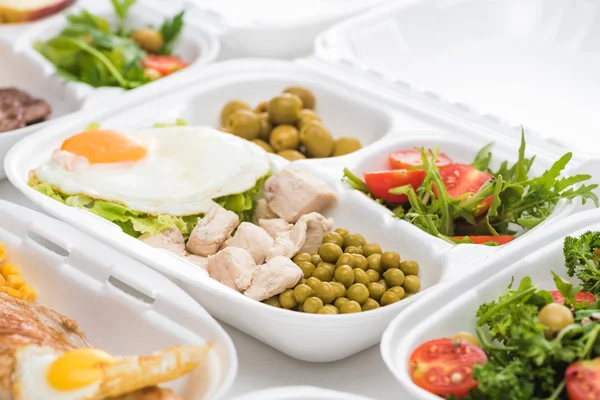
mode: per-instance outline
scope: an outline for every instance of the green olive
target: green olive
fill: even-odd
[[[352,300],[343,304],[339,309],[340,309],[340,313],[344,314],[351,313],[357,313],[362,311],[361,305],[357,302]]]
[[[393,269],[389,269],[383,274],[385,279],[389,286],[400,286],[404,283],[405,277],[402,271],[398,268],[391,268]]]
[[[246,103],[240,100],[234,100],[227,103],[222,109],[220,118],[221,126],[226,126],[230,115],[239,110],[251,110],[251,107]]]
[[[470,343],[476,346],[481,348],[481,344],[478,338],[474,335],[468,332],[456,332],[452,337],[452,339],[456,340],[465,341]]]
[[[324,304],[329,304],[333,302],[336,298],[335,294],[335,290],[333,286],[330,282],[322,282],[316,286],[315,291],[315,296],[321,299]]]
[[[318,310],[317,314],[339,314],[339,310],[333,305],[327,304]]]
[[[315,108],[316,100],[314,94],[309,90],[303,87],[295,86],[286,88],[283,92],[285,93],[289,93],[297,95],[301,99],[304,109],[309,109],[311,110]]]
[[[281,308],[281,305],[279,301],[279,296],[277,295],[263,301],[263,303],[274,307]]]
[[[288,309],[292,309],[297,306],[297,302],[294,296],[294,291],[290,289],[287,289],[279,295],[279,301],[282,307]]]
[[[278,155],[288,160],[289,161],[293,161],[306,159],[306,157],[300,152],[296,150],[288,149],[287,150],[283,150],[276,153]]]
[[[365,284],[360,283],[356,283],[348,288],[347,293],[347,298],[355,301],[362,305],[369,297],[369,292]]]
[[[140,28],[134,30],[131,34],[131,39],[141,48],[146,51],[150,53],[156,53],[160,52],[163,47],[164,43],[164,39],[161,33],[155,29],[149,28]]]
[[[359,268],[363,270],[367,270],[368,266],[368,264],[367,260],[364,255],[360,254],[352,254],[354,259],[354,266],[355,268]]]
[[[343,251],[341,247],[336,244],[332,243],[326,243],[321,245],[319,249],[319,254],[322,259],[327,262],[335,264],[340,256],[342,255]]]
[[[321,267],[317,267],[313,273],[313,277],[315,277],[322,281],[330,281],[333,279],[333,275],[329,269]]]
[[[388,288],[387,291],[395,293],[398,297],[401,300],[406,297],[406,293],[405,289],[401,286],[394,286]]]
[[[375,282],[379,281],[380,277],[380,273],[372,269],[367,269],[367,271],[366,272],[369,277],[371,282]]]
[[[347,253],[352,254],[358,254],[362,255],[362,249],[361,247],[353,246],[347,246],[344,251]]]
[[[353,271],[354,275],[354,282],[366,285],[371,282],[369,277],[365,271],[361,269],[357,268],[356,267]]]
[[[418,275],[419,269],[419,265],[416,261],[410,260],[405,260],[407,261],[402,261],[400,264],[400,268],[404,273],[406,275]]]
[[[380,307],[379,303],[375,300],[371,298],[368,298],[362,306],[362,310],[365,311],[367,311],[375,309],[380,308]]]
[[[337,267],[334,273],[336,281],[341,283],[347,288],[351,286],[354,282],[354,276],[353,267],[346,265],[342,265]]]
[[[269,153],[273,153],[274,152],[272,147],[267,143],[264,141],[260,139],[252,139],[251,141],[259,146]]]
[[[396,252],[384,252],[381,256],[381,266],[383,270],[387,270],[393,268],[399,268],[400,266],[400,257],[398,253]]]
[[[343,238],[336,232],[328,232],[323,238],[322,243],[324,244],[328,243],[332,243],[337,245],[341,247],[343,243]]]
[[[374,243],[370,243],[363,246],[363,253],[365,257],[368,257],[374,254],[382,254],[382,250],[381,248],[378,244]]]
[[[344,297],[340,297],[335,300],[334,305],[339,309],[341,308],[343,304],[348,303],[350,300],[348,298]]]
[[[321,280],[313,276],[313,277],[307,279],[306,285],[313,289],[313,290],[316,288],[317,284],[321,282]]]
[[[382,285],[387,289],[385,290],[388,290],[389,286],[385,280],[386,279],[381,279],[377,282]]]
[[[312,296],[314,296],[314,290],[309,286],[305,284],[298,284],[293,290],[293,294],[295,299],[298,304],[303,304],[306,300],[308,298]]]
[[[334,230],[341,236],[344,238],[345,236],[349,234],[349,233],[348,229],[342,228],[338,228]]]
[[[297,125],[300,130],[305,126],[314,121],[321,122],[321,118],[312,110],[307,109],[303,109],[300,113],[299,115],[299,119],[297,123]]]
[[[331,282],[332,286],[333,285],[336,298],[345,297],[346,295],[346,287],[340,282]]]
[[[367,258],[368,268],[376,271],[380,273],[382,272],[381,263],[381,255],[379,254],[373,254],[369,256],[367,256]]]
[[[270,138],[271,133],[273,129],[273,127],[270,121],[269,120],[268,113],[264,112],[263,113],[257,114],[259,119],[260,124],[259,137],[262,140],[268,143]]]
[[[370,297],[378,301],[379,301],[382,296],[385,292],[386,290],[385,286],[381,284],[376,282],[373,282],[366,285],[369,292]]]
[[[343,253],[338,259],[336,263],[336,266],[344,265],[348,265],[354,268],[354,264],[355,260],[353,256],[353,254]]]
[[[349,234],[344,237],[343,247],[346,248],[350,246],[362,247],[367,244],[366,241],[362,235],[353,233],[355,234]]]
[[[417,293],[420,289],[420,281],[418,277],[414,275],[406,275],[404,281],[403,285],[402,285],[407,292],[412,293]]]
[[[311,262],[311,255],[308,253],[300,253],[296,255],[292,259],[294,263],[298,264],[301,262]]]
[[[313,274],[316,268],[312,263],[303,261],[297,264],[303,272],[304,276],[305,279],[309,279]]]
[[[289,124],[290,125],[295,123],[299,119],[299,114],[303,107],[301,98],[296,95],[289,93],[285,93],[271,99],[268,106],[269,117],[272,124],[277,125]]]
[[[335,139],[332,156],[334,157],[346,155],[354,152],[361,149],[361,144],[359,140],[355,138],[345,137]]]
[[[312,256],[311,254],[311,263],[316,266],[322,261],[321,257],[317,254],[313,254]]]
[[[279,152],[285,150],[296,150],[299,145],[299,134],[296,128],[290,125],[279,125],[272,130],[270,136],[269,142],[275,151]]]
[[[543,307],[540,311],[538,315],[539,322],[547,326],[546,335],[551,337],[569,325],[573,324],[574,322],[573,312],[565,306],[558,303],[550,303]]]
[[[303,311],[306,313],[311,313],[313,314],[317,313],[320,308],[323,307],[323,302],[320,298],[316,297],[308,297],[310,298],[306,299],[302,306],[303,306]]]
[[[255,107],[254,112],[258,114],[266,113],[268,110],[269,101],[262,101]]]
[[[219,127],[219,131],[221,131],[227,133],[232,134],[232,130],[229,128],[225,127],[221,127],[220,129]]]
[[[318,121],[311,121],[311,122],[303,126],[300,132],[300,143],[305,147],[308,158],[322,158],[329,157],[333,151],[334,141],[330,132]]]
[[[235,135],[248,140],[254,139],[258,137],[260,130],[260,122],[258,116],[252,111],[242,109],[234,112],[228,117],[226,127]]]
[[[394,303],[400,301],[399,297],[396,294],[392,292],[386,291],[382,296],[380,302],[382,306],[386,306]]]

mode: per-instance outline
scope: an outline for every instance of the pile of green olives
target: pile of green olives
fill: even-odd
[[[351,153],[361,148],[361,143],[355,138],[345,137],[334,139],[329,131],[323,124],[321,119],[314,111],[316,100],[314,94],[306,88],[296,86],[286,88],[283,93],[267,101],[261,102],[254,110],[245,102],[238,100],[229,101],[221,111],[221,130],[249,140],[260,146],[268,152],[275,153],[291,161],[308,158],[320,158],[340,156]]]
[[[398,252],[388,251],[384,252],[377,243],[367,243],[362,235],[350,232],[342,227],[324,236],[322,244],[315,254],[301,253],[293,257],[293,261],[302,269],[304,276],[295,287],[264,301],[264,303],[277,307],[308,313],[327,314],[340,314],[353,313],[371,310],[397,302],[412,295],[420,290],[420,281],[418,277],[419,265],[416,261],[408,260],[402,261]]]

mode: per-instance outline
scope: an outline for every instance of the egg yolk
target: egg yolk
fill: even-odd
[[[132,161],[138,161],[146,156],[147,151],[144,146],[116,131],[106,130],[90,130],[75,135],[64,141],[62,145],[61,149],[70,153],[87,158],[91,164],[104,163],[112,163]]]
[[[95,349],[77,349],[65,353],[51,363],[47,375],[47,380],[50,386],[59,391],[69,391],[83,388],[102,379],[103,374],[102,365],[111,364],[117,361],[111,355],[103,351]]]

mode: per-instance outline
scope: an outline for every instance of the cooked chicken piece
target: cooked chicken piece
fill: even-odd
[[[248,222],[242,222],[237,229],[234,236],[225,242],[225,246],[242,248],[249,251],[253,257],[257,265],[262,264],[265,260],[269,250],[273,246],[274,240],[263,228]]]
[[[266,196],[268,207],[280,217],[289,222],[296,222],[302,215],[314,212],[321,212],[337,200],[337,196],[325,182],[315,177],[304,172],[289,169],[285,169],[268,178],[265,184]]]
[[[192,232],[186,246],[187,251],[194,254],[202,256],[209,256],[215,254],[219,249],[223,243],[231,234],[237,226],[239,222],[238,215],[221,207],[215,203],[207,212],[203,218],[199,220]]]
[[[261,219],[271,219],[278,218],[277,214],[276,214],[268,207],[267,202],[265,199],[259,199],[256,204],[254,215],[254,221],[257,222]]]
[[[204,270],[207,270],[208,259],[209,258],[193,254],[187,253],[184,255],[185,259],[193,263]]]
[[[273,219],[259,219],[259,226],[265,230],[273,239],[276,239],[279,233],[290,232],[294,225],[289,223],[283,219],[279,218]]]
[[[300,252],[300,250],[304,245],[306,240],[307,226],[306,221],[300,221],[295,224],[291,231],[287,232],[283,232],[278,235],[273,245],[269,251],[266,259],[268,261],[277,256],[281,256],[291,258],[295,255]]]
[[[208,257],[208,261],[207,268],[210,276],[214,279],[236,290],[241,292],[245,290],[249,287],[256,269],[256,264],[252,256],[247,250],[236,247],[227,247],[216,254],[212,256]]]
[[[312,254],[317,251],[322,243],[323,237],[333,229],[333,219],[325,217],[317,212],[313,212],[302,216],[298,221],[297,224],[302,223],[306,223],[307,226],[306,239],[304,244],[299,252]]]
[[[254,277],[250,286],[243,294],[257,301],[262,301],[293,287],[299,282],[303,275],[302,270],[287,257],[277,256],[266,263],[257,267]]]
[[[184,238],[180,230],[176,227],[160,232],[159,234],[147,237],[141,236],[139,239],[153,247],[165,249],[177,255],[182,256],[186,254]]]
[[[155,386],[142,389],[132,393],[121,396],[111,398],[111,400],[185,400],[181,397],[177,396],[169,389],[162,389]]]

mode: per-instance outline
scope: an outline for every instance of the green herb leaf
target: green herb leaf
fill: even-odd
[[[163,38],[164,43],[162,48],[159,54],[168,55],[172,54],[173,47],[183,28],[184,24],[184,19],[185,11],[181,11],[171,19],[166,19],[163,23],[159,30]]]
[[[489,166],[492,158],[492,154],[491,150],[495,143],[491,142],[483,147],[477,154],[474,160],[471,164],[475,169],[482,171],[489,171]]]
[[[122,23],[126,20],[130,9],[136,2],[138,0],[111,0],[114,10],[117,16]]]

